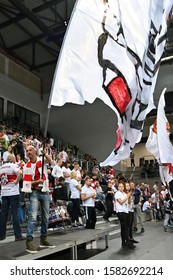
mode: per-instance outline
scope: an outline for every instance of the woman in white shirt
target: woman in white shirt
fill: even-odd
[[[71,162],[68,160],[67,160],[62,167],[63,176],[65,179],[65,185],[67,189],[68,197],[70,194],[70,186],[71,174],[70,176],[71,172],[71,168],[70,170]]]
[[[124,185],[122,182],[118,184],[118,191],[115,193],[116,207],[117,216],[119,220],[121,227],[121,233],[122,247],[127,247],[131,249],[134,249],[135,247],[133,243],[129,241],[131,240],[129,239],[128,220],[128,200],[131,195],[131,190],[127,195],[124,191]]]
[[[71,200],[73,204],[72,215],[72,226],[75,227],[81,226],[80,221],[79,223],[80,206],[80,198],[81,186],[77,180],[76,174],[75,172],[71,172],[70,189],[70,200]]]
[[[133,231],[134,215],[134,200],[132,196],[132,190],[130,185],[127,181],[125,184],[125,192],[127,193],[131,192],[131,194],[128,199],[128,223],[129,237],[131,242],[134,243],[139,243],[138,241],[134,240],[133,235]]]
[[[51,175],[52,173],[52,175],[55,179],[55,185],[58,185],[58,178],[63,177],[63,174],[61,166],[62,166],[62,159],[57,159],[57,162],[55,166],[53,167],[52,171]]]
[[[86,225],[85,228],[88,229],[95,229],[96,220],[96,216],[95,205],[96,192],[91,186],[91,179],[89,178],[85,178],[85,183],[83,187],[82,186],[81,195],[82,203],[84,208],[86,221]]]

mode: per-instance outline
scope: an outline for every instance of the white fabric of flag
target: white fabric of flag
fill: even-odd
[[[154,130],[154,125],[151,126],[149,136],[145,145],[147,149],[155,158],[159,164],[159,171],[161,180],[163,184],[167,184],[168,185],[169,183],[173,178],[171,174],[169,174],[169,169],[167,165],[165,164],[169,163],[173,163],[173,148],[172,144],[170,140],[170,133],[168,129],[168,125],[169,123],[165,113],[165,97],[166,87],[162,92],[159,99],[157,113],[157,117],[155,129]]]
[[[146,145],[146,148],[155,158],[158,162],[159,164],[161,163],[160,158],[158,143],[158,140],[157,133],[156,133],[153,131],[154,127],[154,125],[152,125],[150,126],[149,135],[147,141],[145,147]]]
[[[169,163],[173,164],[173,146],[170,140],[170,133],[167,129],[168,120],[165,114],[165,96],[166,88],[162,93],[159,99],[157,114],[157,128],[158,142],[158,146],[160,157],[161,164],[162,163]]]
[[[164,47],[167,29],[167,19],[172,6],[172,0],[163,0],[159,1],[153,0],[86,0],[78,0],[75,5],[69,25],[66,33],[61,51],[54,76],[48,107],[55,106],[62,106],[66,103],[73,103],[82,105],[86,102],[93,103],[96,98],[99,98],[115,112],[118,118],[118,131],[120,135],[121,143],[115,147],[110,155],[104,162],[100,163],[101,166],[113,166],[121,160],[128,158],[131,150],[141,139],[145,116],[154,108],[153,99],[153,94],[158,73],[160,62]]]

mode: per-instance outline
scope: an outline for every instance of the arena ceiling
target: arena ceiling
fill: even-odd
[[[49,66],[55,67],[62,42],[69,20],[75,1],[76,0],[0,0],[0,50],[24,65],[25,67],[41,76]]]

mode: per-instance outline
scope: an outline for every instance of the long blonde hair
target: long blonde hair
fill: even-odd
[[[71,172],[70,175],[71,179],[73,179],[77,180],[77,176],[76,172]]]

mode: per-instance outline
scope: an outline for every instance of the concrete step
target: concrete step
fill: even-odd
[[[119,222],[117,217],[115,216],[110,217],[109,219],[111,223],[115,223]],[[102,221],[104,221],[103,217],[104,213],[103,215],[97,215],[97,222]]]
[[[118,228],[119,228],[119,224],[116,224],[107,222],[103,221],[105,222],[100,222],[97,224],[96,225],[96,229],[107,229],[109,232]]]
[[[96,229],[107,229],[108,231],[108,239],[110,240],[116,238],[120,236],[120,228],[119,221],[117,216],[113,216],[109,218],[109,221],[111,222],[107,222],[104,220],[102,215],[97,215],[97,218]]]
[[[109,240],[116,239],[114,238],[119,238],[121,233],[121,229],[119,228],[116,229],[116,230],[109,232],[108,237]]]

